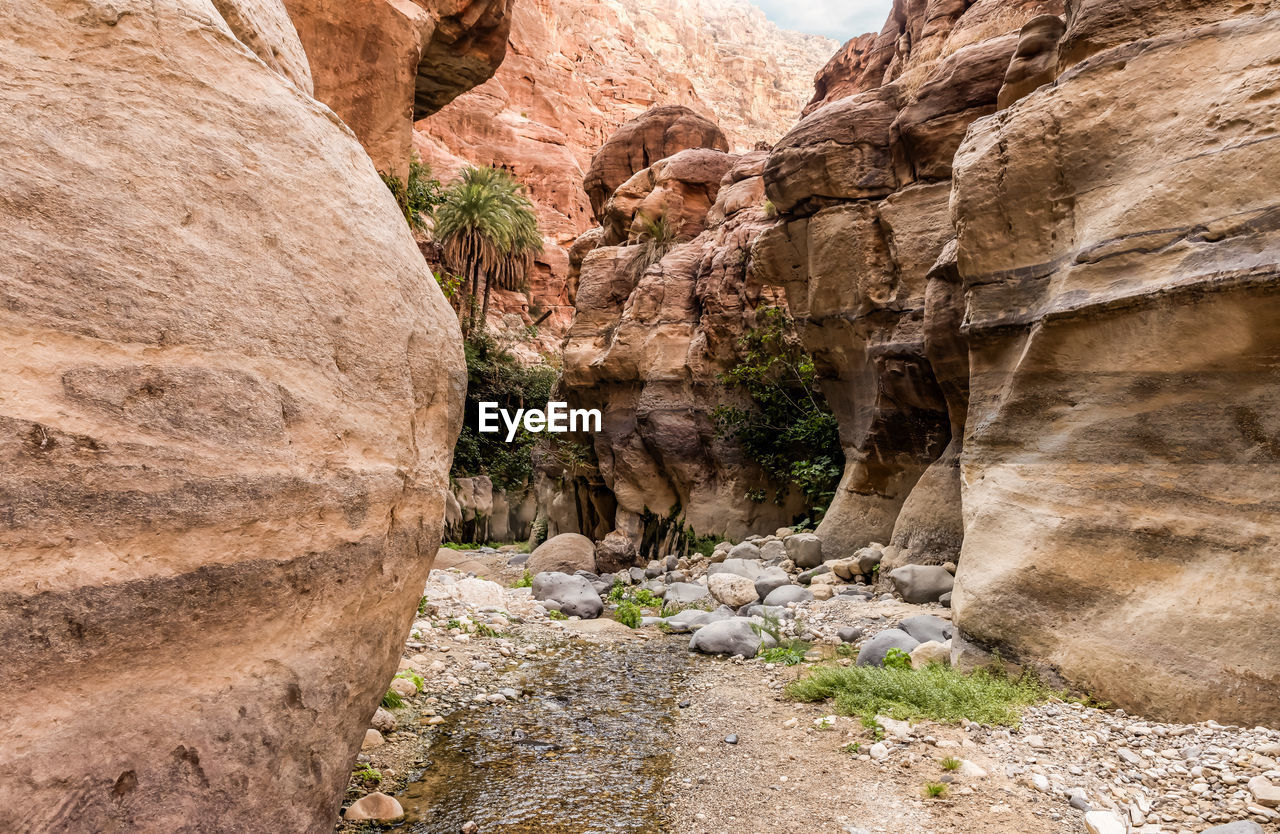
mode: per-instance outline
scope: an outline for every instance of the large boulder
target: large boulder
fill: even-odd
[[[735,609],[754,602],[758,599],[754,581],[749,578],[732,573],[717,573],[709,577],[708,586],[711,595],[719,602]]]
[[[606,535],[595,547],[594,562],[596,571],[602,573],[615,573],[626,570],[635,565],[637,557],[637,551],[635,545],[630,537],[620,531],[615,530]]]
[[[777,588],[791,584],[791,577],[782,569],[776,566],[765,569],[755,580],[755,589],[758,596],[762,599],[766,598],[770,593]]]
[[[900,629],[887,629],[880,632],[864,643],[857,657],[856,664],[862,666],[882,666],[885,658],[891,649],[897,649],[909,655],[921,642]]]
[[[812,568],[821,565],[824,560],[822,542],[818,536],[812,533],[797,533],[787,538],[784,543],[787,556],[800,568]]]
[[[933,641],[940,643],[946,643],[953,636],[954,628],[951,622],[936,616],[925,614],[905,618],[898,627],[922,643]]]
[[[935,602],[944,594],[952,591],[954,583],[954,576],[942,566],[926,565],[906,565],[895,569],[889,573],[889,578],[895,589],[906,602],[916,604]]]
[[[689,650],[709,654],[734,656],[739,655],[748,658],[754,657],[762,646],[767,647],[774,644],[773,638],[766,634],[759,632],[748,619],[736,617],[707,623],[695,632],[689,644]]]
[[[603,610],[603,603],[590,582],[586,577],[566,574],[561,572],[542,572],[534,575],[531,590],[535,600],[554,602],[560,611],[569,616],[577,616],[584,619],[592,619],[600,616]]]
[[[656,162],[686,149],[705,148],[726,152],[730,149],[725,135],[715,123],[682,105],[661,105],[652,108],[623,125],[611,136],[594,156],[584,179],[584,186],[597,218],[602,220],[607,200],[622,185],[635,174]]]
[[[0,682],[0,831],[331,830],[365,730],[390,680],[440,538],[450,453],[458,431],[466,380],[458,326],[394,201],[354,136],[311,93],[304,53],[280,4],[263,0],[27,0],[6,5],[0,51],[0,206],[0,347],[5,375],[0,401],[0,654],[5,660]]]
[[[697,583],[678,582],[668,585],[662,598],[665,604],[685,607],[702,603],[709,600],[710,596],[707,586]]]
[[[789,604],[815,600],[814,592],[799,585],[785,585],[772,590],[763,601],[765,606],[785,606]]]
[[[596,547],[587,537],[574,533],[565,533],[550,538],[534,550],[526,563],[526,569],[535,574],[543,572],[559,572],[572,574],[578,571],[594,572],[596,568]]]

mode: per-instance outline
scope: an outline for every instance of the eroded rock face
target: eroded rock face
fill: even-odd
[[[590,445],[588,465],[571,470],[555,454],[540,462],[540,505],[547,509],[549,532],[578,531],[599,538],[613,530],[629,538],[645,559],[686,547],[681,530],[738,537],[771,531],[795,518],[800,498],[794,495],[782,505],[746,501],[749,490],[778,491],[733,441],[721,436],[713,417],[717,405],[738,404],[718,378],[736,360],[740,335],[755,324],[755,309],[781,302],[780,294],[751,277],[749,250],[757,235],[771,224],[763,206],[762,151],[738,156],[710,148],[683,149],[629,176],[605,201],[603,232],[591,235],[582,257],[576,315],[565,345],[559,393],[575,407],[602,409],[603,431],[577,440]],[[648,228],[664,221],[687,242],[675,245],[659,260],[646,262]],[[645,157],[632,143],[607,144],[621,171]],[[625,136],[661,134],[642,125]]]
[[[0,386],[0,537],[6,565],[0,581],[0,735],[0,794],[18,799],[0,808],[0,829],[8,831],[187,830],[204,822],[219,830],[330,831],[364,731],[391,676],[439,538],[448,466],[461,415],[465,376],[456,319],[430,277],[393,201],[358,142],[309,94],[301,48],[276,4],[185,0],[33,1],[9,6],[0,54],[0,147],[7,171],[0,183],[0,350],[5,370]]]
[[[435,113],[461,93],[491,78],[505,56],[514,0],[364,0],[358,3],[341,0],[271,0],[270,6],[282,2],[291,16],[310,65],[315,97],[331,107],[356,134],[379,170],[406,177],[411,153],[414,121]]]
[[[818,94],[807,117],[771,151],[764,170],[766,192],[785,220],[762,236],[753,253],[757,271],[767,281],[782,286],[824,380],[824,391],[839,419],[847,465],[840,489],[819,529],[826,559],[846,558],[872,541],[891,541],[897,547],[887,569],[908,563],[939,564],[957,559],[961,544],[959,456],[966,398],[967,350],[959,328],[964,306],[954,269],[948,269],[947,246],[954,234],[949,218],[951,159],[971,122],[993,112],[1024,22],[1057,9],[1054,2],[979,2],[967,8],[947,3],[930,11],[899,1],[880,37],[849,42],[819,78]]]
[[[967,296],[972,373],[963,465],[966,540],[953,605],[965,634],[1053,664],[1070,681],[1124,707],[1163,716],[1272,724],[1280,717],[1280,656],[1273,637],[1280,627],[1273,591],[1280,586],[1280,451],[1274,439],[1280,429],[1280,229],[1275,220],[1280,167],[1274,104],[1280,93],[1280,20],[1274,4],[1255,4],[1247,17],[1224,3],[1074,3],[1060,49],[1058,81],[975,126],[957,156],[954,202],[959,271]]]

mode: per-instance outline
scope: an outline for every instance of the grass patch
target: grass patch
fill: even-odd
[[[616,621],[633,629],[640,627],[641,624],[642,614],[640,609],[633,601],[627,600],[618,604],[614,617]]]
[[[842,752],[854,755],[861,753],[861,743],[856,742],[846,744],[840,748]]]
[[[548,611],[548,617],[553,620],[567,620],[569,617],[562,612],[554,609]]]
[[[925,784],[924,789],[924,793],[927,798],[946,798],[948,787],[947,783],[930,782]]]
[[[533,577],[529,571],[525,570],[520,579],[516,581],[512,587],[515,588],[522,588],[531,587],[533,583]]]
[[[988,725],[1018,726],[1022,708],[1058,696],[1029,674],[1015,680],[991,671],[981,669],[967,675],[947,666],[935,664],[919,670],[862,666],[820,666],[804,679],[793,682],[785,690],[788,696],[803,703],[834,699],[837,712],[852,715],[860,715],[874,724],[874,716],[880,714],[903,720],[929,719],[952,723],[965,719]]]
[[[961,768],[963,762],[959,759],[954,757],[946,757],[939,763],[944,771],[952,772],[957,771]]]
[[[766,663],[780,664],[789,666],[799,664],[811,647],[809,643],[797,639],[784,641],[778,645],[760,652],[758,656],[760,660]]]
[[[401,695],[394,690],[389,689],[384,695],[381,701],[381,706],[390,709],[398,709],[404,706],[404,701]]]
[[[397,673],[394,677],[405,679],[411,681],[420,692],[424,689],[424,680],[422,676],[412,669],[406,669]]]
[[[503,633],[493,626],[484,623],[480,623],[475,625],[475,632],[479,637],[496,638],[503,636]]]
[[[374,768],[369,763],[363,763],[353,773],[354,777],[364,782],[371,783],[379,783],[382,779],[382,775],[380,771]]]

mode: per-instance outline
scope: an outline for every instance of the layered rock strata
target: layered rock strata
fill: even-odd
[[[330,831],[365,729],[390,679],[440,536],[450,455],[459,425],[465,378],[458,326],[369,158],[330,110],[311,97],[308,68],[289,19],[275,1],[32,0],[8,7],[0,53],[0,151],[5,159],[0,237],[0,544],[6,563],[0,582],[0,736],[0,829],[7,831]]]
[[[763,177],[783,221],[760,238],[753,255],[761,275],[785,288],[839,417],[848,465],[840,494],[819,530],[827,557],[847,556],[868,542],[892,540],[884,564],[960,562],[953,604],[966,637],[1061,674],[1068,682],[1122,706],[1164,717],[1275,721],[1280,659],[1265,637],[1280,625],[1267,588],[1277,586],[1275,405],[1280,334],[1275,300],[1280,254],[1274,208],[1278,26],[1277,4],[1073,2],[1065,14],[1051,2],[897,3],[882,34],[850,42],[821,75],[811,113],[771,152]]]
[[[591,447],[570,463],[554,453],[542,462],[541,506],[548,512],[548,534],[576,530],[601,539],[613,529],[627,536],[646,558],[685,546],[682,532],[739,536],[788,523],[800,509],[794,496],[783,505],[745,501],[751,490],[775,488],[734,442],[720,435],[712,415],[717,405],[736,403],[717,379],[737,358],[739,336],[754,324],[755,308],[780,301],[779,295],[751,277],[749,251],[756,236],[771,223],[764,208],[762,151],[738,156],[712,147],[677,147],[717,135],[681,127],[691,114],[659,108],[623,130],[600,151],[591,169],[615,172],[599,181],[619,183],[600,210],[604,225],[584,242],[575,319],[565,344],[560,394],[574,406],[603,410],[603,432],[576,440]],[[663,223],[682,240],[664,253],[654,251],[650,230]],[[687,141],[653,145],[650,138],[685,135]]]

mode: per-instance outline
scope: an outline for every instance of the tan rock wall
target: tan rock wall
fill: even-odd
[[[6,563],[0,582],[0,736],[0,829],[7,831],[330,831],[365,727],[390,677],[439,539],[447,470],[458,427],[465,380],[456,319],[432,281],[390,196],[354,136],[306,92],[298,45],[281,24],[249,36],[250,7],[232,24],[199,0],[33,1],[8,7],[0,53],[0,148],[7,173],[0,181],[0,356],[0,544]],[[278,45],[276,70],[256,54],[263,43]]]
[[[1203,23],[1209,4],[1162,4],[1162,31],[1146,38],[1148,4],[1127,3],[1121,15],[1084,3],[1068,18],[1065,60],[1102,36],[1083,31],[1104,21],[1108,37],[1140,38],[1101,50],[1009,109],[976,125],[956,158],[955,214],[959,269],[967,294],[972,368],[970,409],[963,456],[965,541],[955,600],[958,622],[970,635],[1049,662],[1073,682],[1129,709],[1185,718],[1273,723],[1280,714],[1280,654],[1271,638],[1280,627],[1274,589],[1280,585],[1280,460],[1275,443],[1280,386],[1280,233],[1275,225],[1278,157],[1274,103],[1280,93],[1280,18],[1275,13]]]

